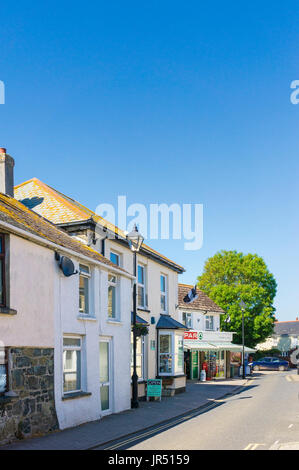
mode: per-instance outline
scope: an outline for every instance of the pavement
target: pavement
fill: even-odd
[[[219,400],[241,391],[251,379],[244,379],[221,380],[210,382],[187,382],[186,392],[172,397],[163,397],[161,401],[140,402],[139,409],[129,410],[104,417],[100,420],[87,423],[80,426],[57,432],[41,437],[20,441],[1,447],[1,450],[83,450],[94,448],[108,448],[113,442],[125,439],[129,436],[139,434],[146,430],[151,429],[194,411],[207,410]]]
[[[118,449],[143,450],[218,450],[299,450],[299,377],[295,369],[285,372],[271,371],[255,373],[253,378],[238,393],[219,400],[217,405],[207,412],[191,414],[188,418],[167,428],[157,429],[151,434],[136,436],[133,441],[128,439],[109,448]]]

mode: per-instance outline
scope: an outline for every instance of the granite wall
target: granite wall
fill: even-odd
[[[15,392],[15,397],[4,395],[0,396],[0,444],[4,444],[17,439],[22,439],[39,435],[58,429],[58,425],[55,408],[54,397],[54,349],[50,348],[20,348],[10,347],[9,352],[9,391]]]

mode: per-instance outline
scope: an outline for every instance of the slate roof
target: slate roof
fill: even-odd
[[[121,238],[126,239],[126,234],[120,229],[78,202],[49,186],[36,178],[33,178],[14,187],[14,192],[15,198],[31,209],[41,215],[55,224],[62,224],[92,220],[100,225],[106,227]],[[143,243],[141,252],[149,253],[161,259],[179,272],[183,272],[184,268],[147,245]]]
[[[298,335],[299,337],[299,320],[295,320],[297,321],[291,321],[275,322],[274,327],[274,334],[279,335],[285,334],[294,335]]]
[[[2,193],[0,193],[0,220],[10,224],[27,232],[38,236],[44,239],[65,248],[72,250],[77,253],[83,255],[112,267],[114,267],[124,272],[127,272],[120,268],[109,260],[96,251],[73,238],[64,231],[25,206],[20,202],[13,198]]]
[[[193,301],[193,302],[188,304],[183,301],[184,298],[187,294],[194,286],[185,284],[178,284],[178,305],[181,310],[191,310],[193,311],[198,310],[202,311],[213,312],[222,314],[226,312],[220,307],[204,293],[204,292],[197,288],[198,298]]]
[[[179,329],[188,330],[188,328],[184,325],[180,323],[168,315],[161,315],[156,326],[157,329]]]
[[[149,323],[138,315],[136,315],[136,323],[138,324],[149,325]],[[131,312],[131,324],[133,324],[133,312]]]

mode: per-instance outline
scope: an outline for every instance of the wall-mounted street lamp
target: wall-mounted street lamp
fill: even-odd
[[[127,239],[129,243],[131,249],[134,255],[133,265],[134,275],[135,277],[133,289],[133,367],[132,384],[133,390],[131,404],[131,408],[138,408],[139,405],[138,400],[138,383],[136,350],[137,350],[136,320],[137,316],[137,255],[142,245],[144,238],[139,232],[137,227],[135,223],[133,230],[127,235]]]

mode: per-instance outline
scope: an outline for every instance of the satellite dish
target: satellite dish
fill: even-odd
[[[55,255],[55,258],[58,262],[59,266],[63,273],[66,277],[69,277],[73,275],[78,273],[78,272],[75,268],[74,264],[71,259],[65,256],[60,256],[57,252]]]

